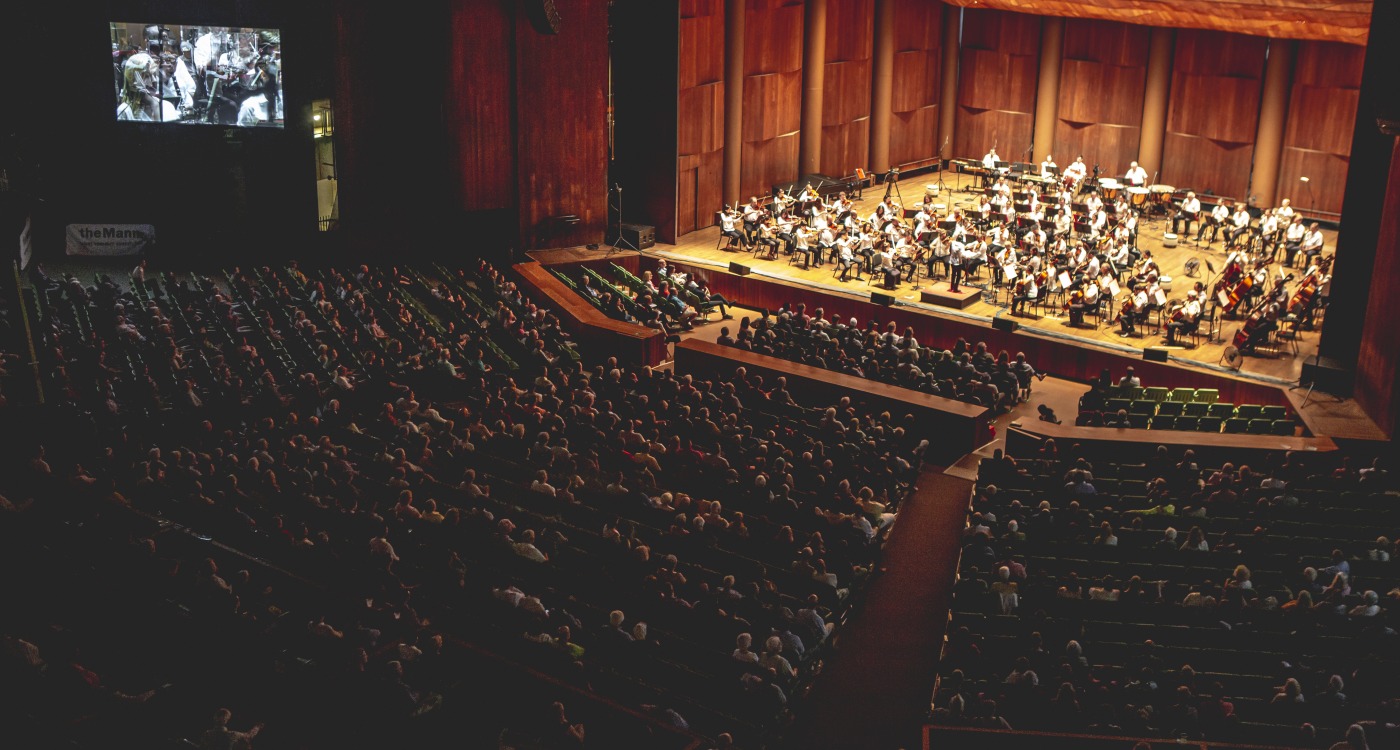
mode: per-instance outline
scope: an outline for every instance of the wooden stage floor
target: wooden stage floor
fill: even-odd
[[[731,261],[741,262],[760,273],[828,291],[868,298],[870,291],[885,291],[864,281],[840,281],[834,276],[832,264],[806,270],[790,263],[785,255],[774,261],[757,259],[747,252],[720,250],[718,227],[711,227],[685,235],[674,245],[657,245],[643,253],[700,263],[725,270]],[[1150,250],[1165,274],[1174,278],[1168,299],[1182,299],[1196,279],[1186,277],[1183,268],[1188,258],[1200,259],[1201,281],[1205,281],[1205,263],[1208,259],[1217,270],[1223,269],[1225,256],[1223,240],[1196,248],[1189,242],[1171,249],[1163,246],[1163,234],[1171,229],[1168,221],[1159,218],[1146,224],[1140,231],[1139,248]],[[1066,312],[1048,310],[1041,318],[1016,317],[1022,328],[1051,335],[1072,337],[1085,343],[1120,350],[1166,344],[1164,334],[1155,336],[1150,331],[1141,338],[1120,338],[1109,317],[1095,329],[1093,317],[1086,317],[1087,327],[1071,328]],[[1287,347],[1278,355],[1245,356],[1238,375],[1273,381],[1297,381],[1303,361],[1316,353],[1319,330],[1301,333],[1297,354]],[[1220,330],[1213,344],[1202,337],[1199,346],[1172,349],[1171,357],[1214,365],[1218,363],[1241,321],[1220,321]],[[1008,294],[1000,289],[995,304],[980,300],[960,312],[982,320],[1010,315]],[[950,173],[945,176],[954,192],[942,194],[941,201],[951,208],[972,206],[978,194],[961,190],[964,184],[971,186],[974,180]],[[920,290],[935,285],[946,290],[947,280],[920,279],[917,285],[903,282],[891,293],[902,303],[919,303]],[[934,174],[907,179],[900,185],[906,206],[921,201],[925,185],[937,178]],[[884,195],[884,186],[867,189],[858,213],[867,214]],[[1327,252],[1335,250],[1336,232],[1325,230]],[[960,315],[956,312],[920,305],[920,309],[939,315]],[[991,282],[985,269],[978,284],[989,286]],[[1300,277],[1301,271],[1283,269]]]

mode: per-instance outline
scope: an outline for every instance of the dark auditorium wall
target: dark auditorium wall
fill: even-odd
[[[939,108],[942,79],[940,43],[942,34],[943,4],[924,0],[894,0],[894,64],[891,103],[890,164],[901,166],[926,163],[938,155],[943,136],[938,133],[940,113]]]
[[[679,60],[676,42],[681,28],[676,0],[614,0],[611,8],[613,113],[612,158],[609,182],[622,187],[623,222],[654,226],[657,242],[673,243],[676,237],[679,144],[678,101]]]
[[[1400,327],[1395,324],[1400,318],[1400,295],[1394,292],[1395,280],[1400,277],[1400,139],[1392,139],[1393,144],[1386,190],[1381,208],[1382,216],[1389,217],[1381,224],[1374,272],[1370,278],[1369,300],[1361,333],[1360,352],[1356,365],[1355,398],[1383,431],[1393,437],[1400,414]]]
[[[1351,139],[1359,97],[1365,48],[1349,44],[1299,41],[1278,183],[1278,197],[1289,197],[1295,208],[1340,213],[1350,159]],[[1301,176],[1310,176],[1312,193],[1298,180]]]
[[[773,184],[796,180],[801,112],[804,15],[804,0],[748,0],[745,22],[743,117],[742,131],[743,143],[740,191],[744,200],[753,195],[768,195]]]
[[[1032,141],[1037,89],[1041,31],[1041,17],[993,10],[967,9],[964,13],[954,143],[954,152],[959,155],[979,157],[995,144],[999,154],[1008,161],[1029,161],[1033,159],[1027,150]],[[1038,148],[1033,161],[1043,158],[1043,150]]]
[[[11,159],[10,175],[36,174],[37,182],[11,184],[41,199],[34,220],[35,251],[41,259],[63,254],[63,227],[70,223],[149,223],[156,226],[156,252],[191,264],[235,250],[249,256],[285,253],[290,246],[302,248],[317,238],[314,154],[309,105],[313,99],[330,95],[334,74],[328,0],[310,0],[292,5],[266,0],[219,2],[180,0],[77,0],[61,3],[11,3],[4,12],[16,59],[42,61],[32,72],[10,77],[0,164]],[[111,67],[98,59],[110,46],[109,21],[281,28],[284,38],[286,128],[246,129],[115,121]]]
[[[838,177],[853,174],[855,169],[868,167],[871,100],[874,0],[828,0],[827,11],[820,173]]]
[[[1105,176],[1122,175],[1137,157],[1141,132],[1149,34],[1149,27],[1109,21],[1066,18],[1054,144],[1052,153],[1062,167],[1072,162],[1075,156],[1082,155],[1091,170],[1097,163]],[[1044,149],[1038,149],[1037,157],[1043,158]]]
[[[1243,200],[1247,199],[1257,126],[1267,39],[1223,32],[1184,29],[1177,32],[1162,170],[1159,182]]]

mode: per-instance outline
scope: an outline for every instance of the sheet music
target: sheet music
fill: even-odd
[[[1003,266],[1004,277],[1008,283],[1014,282],[1017,277],[1017,270],[1015,265],[1009,264]]]
[[[1117,297],[1120,292],[1120,288],[1116,280],[1117,279],[1110,279],[1108,286],[1108,290],[1113,297]]]
[[[1158,306],[1164,306],[1166,302],[1166,296],[1164,292],[1159,288],[1154,295],[1154,303]]]
[[[1067,290],[1071,285],[1072,281],[1068,271],[1061,271],[1058,277],[1058,281],[1062,290]]]
[[[1228,306],[1229,302],[1229,298],[1227,293],[1223,290],[1219,291],[1217,297],[1219,305],[1224,306]]]

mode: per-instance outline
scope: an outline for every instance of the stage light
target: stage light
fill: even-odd
[[[321,115],[317,114],[313,116],[313,120],[319,122],[321,119]]]
[[[1310,178],[1306,176],[1300,176],[1299,180],[1306,183],[1310,182]]]

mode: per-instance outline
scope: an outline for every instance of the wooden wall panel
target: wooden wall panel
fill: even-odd
[[[1393,438],[1400,414],[1400,327],[1393,323],[1400,318],[1400,295],[1393,293],[1394,280],[1400,276],[1400,140],[1394,140],[1387,187],[1380,209],[1383,217],[1378,238],[1374,268],[1370,276],[1370,289],[1356,370],[1355,397],[1380,428]],[[1352,281],[1348,286],[1354,288],[1360,287]]]
[[[893,75],[890,163],[896,165],[906,165],[929,161],[937,156],[943,137],[938,133],[941,84],[941,65],[942,5],[924,0],[894,0],[895,47]]]
[[[449,85],[445,104],[447,125],[456,156],[453,162],[460,208],[466,211],[505,209],[515,206],[515,145],[513,137],[514,93],[510,66],[502,63],[513,57],[513,17],[507,8],[498,3],[482,3],[475,0],[454,0],[450,9],[451,34],[454,40],[470,40],[449,45]]]
[[[518,188],[521,236],[528,240],[548,233],[548,218],[569,213],[579,216],[581,222],[570,231],[553,235],[548,244],[555,247],[601,242],[607,221],[607,147],[605,126],[608,65],[607,44],[608,0],[578,0],[560,6],[562,32],[557,35],[540,35],[521,13],[516,23],[517,115],[519,173]]]
[[[1365,53],[1364,48],[1343,44],[1299,41],[1279,175],[1278,197],[1289,197],[1296,208],[1340,213],[1344,193]],[[1311,192],[1298,180],[1302,175],[1310,177]]]
[[[856,167],[867,167],[871,100],[874,0],[828,0],[825,51],[821,155],[818,172],[833,176],[850,175]]]
[[[1019,160],[1031,143],[1037,87],[1041,20],[1036,16],[969,8],[964,11],[954,151],[959,156],[980,157],[995,142],[1000,153],[1010,160]]]
[[[1178,30],[1176,37],[1173,72],[1162,171],[1158,182],[1243,199],[1247,198],[1265,57],[1268,39],[1214,31]]]
[[[677,236],[712,225],[714,212],[722,205],[722,170],[724,147],[724,51],[725,25],[723,0],[682,0],[680,4],[678,96],[678,137]]]
[[[796,179],[801,107],[803,30],[804,0],[749,0],[746,10],[744,56],[745,78],[740,189],[743,197],[768,194],[773,184]]]
[[[1138,153],[1150,30],[1144,27],[1108,21],[1066,19],[1065,42],[1060,73],[1060,84],[1053,152],[1059,164],[1067,164],[1082,154],[1091,169],[1097,164],[1105,176],[1122,175]]]

